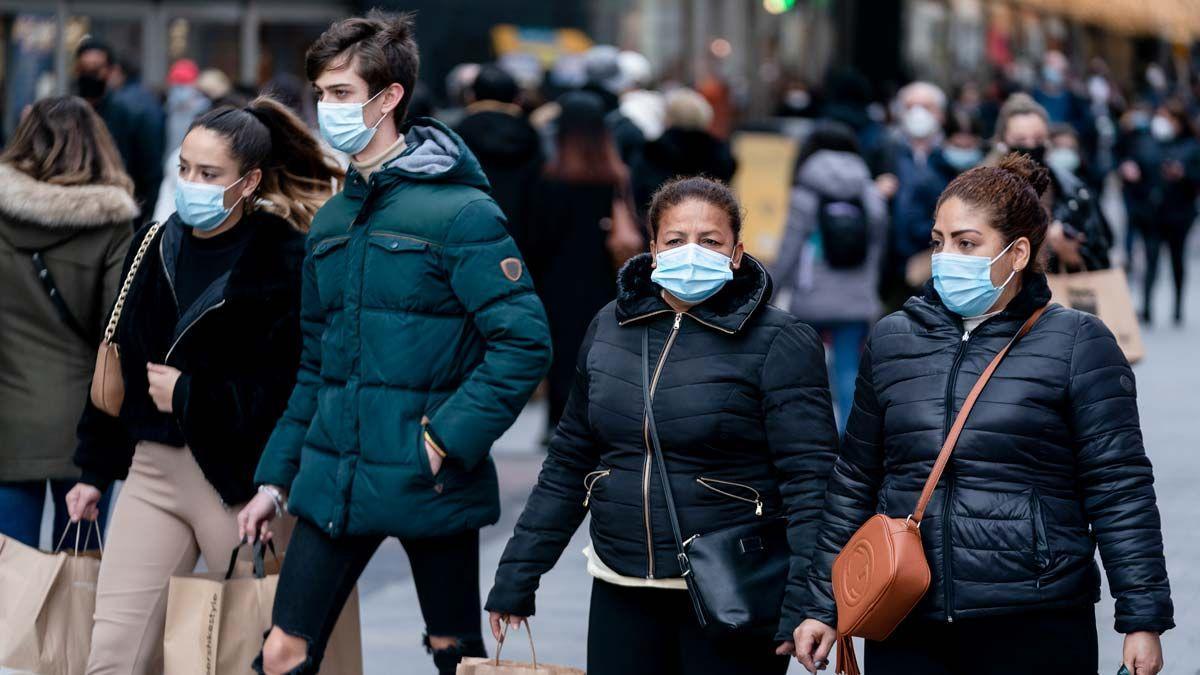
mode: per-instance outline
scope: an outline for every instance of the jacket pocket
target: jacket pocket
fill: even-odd
[[[1051,556],[1043,514],[1041,501],[1037,489],[1031,489],[1030,494],[1030,510],[1033,533],[1033,540],[1032,544],[1034,567],[1038,570],[1039,574],[1044,571],[1050,566]]]
[[[374,231],[368,235],[364,274],[363,301],[366,306],[396,309],[408,307],[414,304],[424,305],[433,298],[431,290],[443,284],[439,281],[440,273],[428,242],[397,233]]]
[[[416,446],[417,464],[419,468],[421,477],[431,482],[437,481],[437,477],[433,473],[426,447],[425,437],[426,425],[422,423],[418,425],[418,436]]]
[[[584,479],[584,484],[586,492],[582,505],[586,508],[589,506],[593,490],[601,480],[607,477],[611,474],[611,469],[606,468],[602,468],[587,474]]]
[[[696,482],[707,489],[728,498],[754,505],[755,516],[763,516],[763,502],[758,490],[746,484],[705,477],[697,476]]]
[[[340,235],[323,239],[315,244],[312,250],[313,265],[316,272],[316,282],[321,306],[327,310],[341,306],[345,287],[346,261],[346,247],[350,239],[350,235]]]

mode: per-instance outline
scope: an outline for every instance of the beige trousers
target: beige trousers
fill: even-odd
[[[168,585],[171,575],[192,573],[201,553],[209,570],[225,571],[230,555],[239,541],[236,518],[242,505],[225,506],[188,449],[144,441],[137,445],[128,476],[117,500],[110,523],[98,579],[94,626],[87,675],[126,675],[163,673],[163,642]],[[284,522],[273,528],[277,548],[281,551],[291,528]]]

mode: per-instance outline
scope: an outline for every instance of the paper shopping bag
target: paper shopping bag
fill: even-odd
[[[203,573],[171,577],[169,584],[164,647],[164,667],[166,675],[252,675],[251,665],[261,650],[264,635],[271,627],[271,615],[278,579],[278,574],[265,574],[264,548],[259,543],[254,550],[253,576],[235,577],[238,548],[234,549],[226,574]],[[363,675],[357,589],[348,600],[331,636],[320,671],[321,675]]]
[[[96,582],[100,564],[99,553],[80,550],[77,541],[74,550],[49,553],[33,548],[0,534],[0,667],[49,675],[82,675],[85,671],[89,653],[95,603]],[[90,527],[99,535],[95,522]]]
[[[1111,330],[1130,364],[1135,363],[1145,355],[1138,322],[1124,270],[1119,268],[1096,271],[1048,275],[1047,279],[1052,293],[1052,300],[1066,306],[1095,315]]]
[[[456,669],[456,675],[586,675],[584,670],[576,668],[542,663],[538,663],[531,632],[529,632],[529,638],[532,662],[528,663],[500,659],[500,653],[504,643],[503,638],[497,645],[495,658],[473,657],[465,657],[461,660]],[[504,624],[505,636],[509,625]],[[529,630],[529,625],[527,620],[524,626]]]

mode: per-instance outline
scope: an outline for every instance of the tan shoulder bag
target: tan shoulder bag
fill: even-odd
[[[1047,308],[1043,306],[1032,314],[1013,338],[994,358],[970,391],[941,449],[913,513],[903,519],[877,514],[868,519],[844,546],[832,566],[832,581],[838,616],[838,652],[835,672],[840,675],[860,675],[853,649],[852,637],[861,637],[877,641],[886,639],[922,598],[930,584],[931,574],[920,536],[920,525],[924,512],[976,401],[1001,362],[1015,344],[1029,332]]]
[[[98,350],[90,392],[91,401],[95,407],[113,417],[118,416],[123,402],[125,391],[118,344],[114,340],[121,313],[133,280],[150,245],[161,228],[162,223],[154,223],[142,240],[124,280]]]

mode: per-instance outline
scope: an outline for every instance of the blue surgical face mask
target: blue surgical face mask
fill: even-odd
[[[241,182],[246,177],[244,176],[228,186],[215,185],[178,180],[175,195],[175,204],[177,213],[184,224],[200,231],[210,231],[218,227],[241,202],[244,197],[239,199],[231,208],[224,208],[224,196],[226,191]]]
[[[690,303],[699,303],[715,295],[733,276],[730,257],[693,243],[660,251],[656,255],[656,266],[650,278],[680,300]]]
[[[957,171],[965,171],[975,166],[981,162],[983,158],[983,154],[981,149],[977,147],[973,148],[966,148],[947,145],[942,148],[942,153],[943,157],[949,165]]]
[[[990,259],[984,257],[949,253],[937,253],[932,256],[932,271],[936,291],[947,308],[965,318],[980,316],[994,304],[1016,273],[1015,269],[1002,285],[997,287],[992,284],[990,268],[994,262],[1005,255],[1013,245],[1015,240],[995,257]]]
[[[388,113],[383,114],[375,126],[367,127],[364,120],[364,108],[387,89],[383,89],[363,103],[339,103],[319,101],[317,107],[319,125],[322,136],[333,148],[351,155],[357,154],[370,143],[378,128],[387,117]]]

